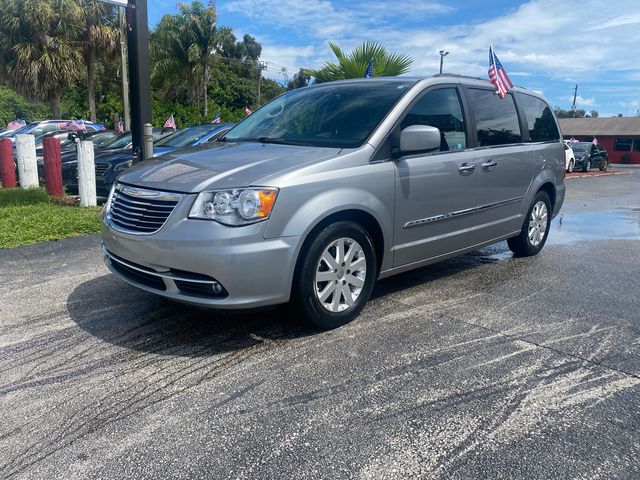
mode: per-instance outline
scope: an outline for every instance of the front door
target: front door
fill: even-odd
[[[476,224],[474,212],[477,205],[477,185],[478,177],[477,154],[467,149],[466,124],[462,111],[459,92],[456,86],[430,89],[411,107],[401,124],[401,129],[414,125],[427,125],[439,128],[441,133],[441,145],[438,151],[405,156],[396,161],[395,239],[394,244],[394,266],[402,266],[459,250],[474,244],[475,238],[473,230]]]

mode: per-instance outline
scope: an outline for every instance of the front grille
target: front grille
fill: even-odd
[[[105,163],[96,163],[95,166],[95,172],[96,176],[100,176],[100,177],[104,176],[107,171],[108,170],[110,165]]]
[[[111,224],[116,228],[130,233],[141,234],[151,234],[160,229],[173,211],[182,195],[144,189],[118,184],[114,192],[109,209],[108,218]]]

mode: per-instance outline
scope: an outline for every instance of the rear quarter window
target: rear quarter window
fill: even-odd
[[[531,143],[532,142],[559,141],[560,135],[551,109],[542,99],[525,94],[518,94],[518,101],[521,105],[525,115]]]

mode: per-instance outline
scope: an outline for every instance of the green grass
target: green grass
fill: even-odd
[[[35,243],[40,241],[51,240],[99,232],[101,223],[100,207],[87,208],[67,205],[63,205],[50,198],[43,189],[24,190],[20,189],[0,189],[0,248],[8,248]]]

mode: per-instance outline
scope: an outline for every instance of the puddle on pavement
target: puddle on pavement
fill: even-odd
[[[566,244],[581,241],[590,241],[604,239],[640,239],[640,212],[629,210],[617,210],[613,211],[603,211],[561,214],[553,220],[547,244]]]
[[[640,207],[630,210],[600,211],[592,212],[562,214],[562,222],[560,215],[553,220],[546,244],[570,244],[582,241],[592,241],[604,239],[640,239]],[[512,258],[513,254],[506,246],[506,241],[478,250],[479,256],[485,260],[494,261],[506,260]]]

